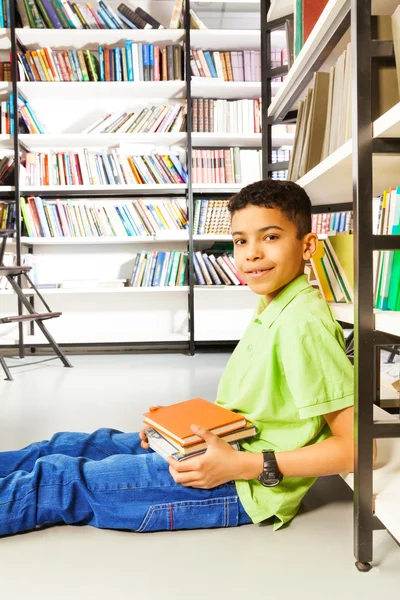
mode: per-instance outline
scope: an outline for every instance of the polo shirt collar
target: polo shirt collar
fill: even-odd
[[[265,303],[265,297],[261,298],[258,308],[259,312],[254,319],[255,322],[260,322],[269,327],[281,313],[290,302],[300,293],[311,286],[308,282],[307,275],[303,274],[290,282],[267,306]]]

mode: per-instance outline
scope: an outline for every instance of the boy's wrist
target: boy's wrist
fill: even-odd
[[[236,479],[248,480],[255,479],[262,473],[263,469],[263,453],[242,452],[238,452],[238,472],[235,478]]]

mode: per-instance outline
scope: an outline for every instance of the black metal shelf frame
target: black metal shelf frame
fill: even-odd
[[[347,204],[316,207],[317,211],[354,209],[354,252],[355,294],[354,311],[355,433],[354,506],[354,554],[359,571],[370,571],[373,554],[373,531],[384,527],[373,513],[373,438],[400,438],[400,421],[374,421],[374,404],[380,404],[380,348],[393,345],[398,336],[375,330],[373,304],[373,251],[400,250],[400,236],[373,235],[372,216],[372,180],[373,176],[372,155],[379,153],[400,153],[400,138],[372,139],[371,85],[373,60],[393,60],[393,42],[378,42],[372,38],[371,0],[352,0],[332,26],[329,38],[312,59],[309,71],[289,92],[282,103],[282,107],[273,118],[268,117],[268,108],[271,101],[271,78],[277,75],[270,67],[270,31],[281,26],[287,17],[267,23],[267,15],[270,5],[269,0],[261,0],[261,20],[263,72],[262,96],[263,104],[263,176],[268,177],[271,171],[271,128],[274,123],[284,122],[293,104],[307,87],[313,76],[347,29],[351,27],[352,69],[352,128],[353,150],[352,161],[353,195],[352,204]]]

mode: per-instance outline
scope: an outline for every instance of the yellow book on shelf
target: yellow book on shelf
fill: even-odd
[[[325,252],[323,243],[320,239],[318,242],[317,249],[314,255],[311,260],[314,272],[318,282],[321,293],[325,300],[329,302],[336,302],[332,292],[323,263],[323,259],[325,258]]]

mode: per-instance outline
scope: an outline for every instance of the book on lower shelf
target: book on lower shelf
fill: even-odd
[[[203,439],[192,431],[191,425],[196,425],[205,428],[218,436],[236,431],[248,425],[246,419],[241,415],[202,398],[195,398],[177,403],[168,406],[164,406],[143,414],[143,422],[157,431],[182,448],[189,448],[195,444],[204,443]]]
[[[222,81],[235,82],[261,82],[261,53],[259,50],[227,51],[214,51],[197,49],[191,49],[190,54],[190,61],[192,76],[204,78],[216,78]]]
[[[261,99],[246,99],[234,100],[199,98],[192,98],[192,131],[203,133],[209,132],[216,133],[261,133]]]
[[[186,285],[187,275],[188,252],[184,251],[142,251],[136,255],[130,282],[131,287],[182,287]]]
[[[223,250],[217,250],[212,253],[212,251],[204,252],[198,251],[193,253],[194,275],[195,285],[204,286],[209,286],[213,285],[218,286],[245,286],[246,284],[236,267],[234,261],[232,254]]]
[[[162,435],[160,432],[153,428],[149,428],[145,430],[147,436],[150,448],[166,459],[171,457],[178,461],[182,461],[205,453],[207,449],[207,444],[203,442],[186,447],[181,446],[173,441],[172,439]],[[228,443],[234,450],[240,450],[239,441],[246,439],[255,435],[256,429],[254,425],[248,424],[246,426],[233,432],[227,434],[223,434],[219,437]]]

